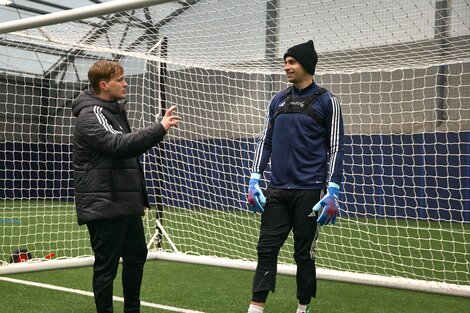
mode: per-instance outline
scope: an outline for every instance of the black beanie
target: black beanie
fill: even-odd
[[[306,71],[313,75],[315,73],[315,69],[318,59],[318,57],[314,47],[313,41],[309,40],[308,42],[296,45],[288,49],[284,56],[284,61],[287,56],[291,56],[304,67]]]

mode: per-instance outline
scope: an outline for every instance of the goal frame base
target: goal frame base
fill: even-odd
[[[360,273],[349,272],[323,268],[317,268],[317,279],[351,283],[398,289],[404,289],[408,290],[446,295],[466,297],[470,297],[470,286],[466,286],[453,284],[420,280],[398,277],[389,277],[385,276]],[[237,260],[206,256],[189,255],[182,253],[173,253],[161,251],[149,251],[147,260],[160,260],[184,263],[212,266],[235,269],[255,271],[257,263],[253,261]],[[38,261],[32,260],[27,262],[17,263],[0,266],[0,275],[38,271],[79,267],[92,266],[94,261],[94,257],[80,257],[82,258],[58,259],[43,261]],[[289,264],[278,264],[278,274],[292,276],[296,276],[296,266]]]

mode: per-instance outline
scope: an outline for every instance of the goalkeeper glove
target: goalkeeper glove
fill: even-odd
[[[335,224],[337,216],[339,213],[339,204],[338,200],[339,196],[339,185],[335,183],[330,182],[328,186],[326,195],[312,208],[312,213],[308,216],[314,216],[316,212],[321,208],[323,209],[320,215],[317,220],[317,223],[321,225],[326,225],[331,222],[331,224]]]
[[[248,204],[251,211],[255,213],[257,212],[262,213],[264,212],[264,206],[266,203],[266,198],[263,193],[259,186],[259,181],[261,177],[261,174],[257,173],[252,173],[250,179],[249,183],[248,198]]]

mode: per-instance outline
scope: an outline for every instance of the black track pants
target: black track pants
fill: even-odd
[[[269,188],[266,192],[267,202],[263,215],[262,213],[259,239],[257,248],[258,254],[258,265],[253,280],[253,301],[260,302],[265,302],[269,290],[274,292],[276,281],[278,252],[287,238],[291,230],[293,230],[294,244],[294,258],[297,265],[297,297],[301,304],[308,304],[316,293],[315,248],[316,239],[318,235],[316,217],[308,217],[313,207],[320,199],[321,190],[290,190]]]
[[[142,216],[130,216],[116,219],[94,221],[87,224],[90,235],[91,245],[95,256],[95,260],[93,270],[93,290],[95,298],[95,302],[98,313],[108,313],[113,312],[113,282],[117,272],[120,256],[123,260],[122,267],[122,282],[124,298],[124,312],[129,313],[140,312],[140,291],[143,273],[144,264],[147,256],[147,250],[142,220]]]

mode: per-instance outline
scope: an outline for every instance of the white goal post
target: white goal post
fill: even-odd
[[[269,100],[278,91],[287,86],[283,71],[283,53],[290,46],[313,38],[319,57],[315,80],[340,98],[345,123],[346,145],[344,189],[341,196],[341,216],[335,226],[322,227],[316,254],[319,278],[470,297],[470,70],[470,6],[467,0],[392,1],[338,0],[244,0],[130,1],[120,0],[82,8],[0,24],[0,166],[0,274],[45,269],[90,265],[93,261],[86,228],[77,226],[73,199],[72,146],[73,122],[70,105],[76,94],[87,87],[87,69],[98,59],[118,59],[124,66],[129,86],[127,110],[134,130],[159,119],[164,109],[175,103],[183,121],[179,128],[171,131],[163,143],[142,156],[152,207],[144,217],[151,258],[254,270],[260,216],[247,211],[245,195],[251,162]],[[293,245],[290,237],[279,255],[279,273],[296,274],[292,258]],[[28,262],[14,263],[12,257],[18,249],[31,253]],[[269,176],[269,170],[263,180],[263,189]]]

